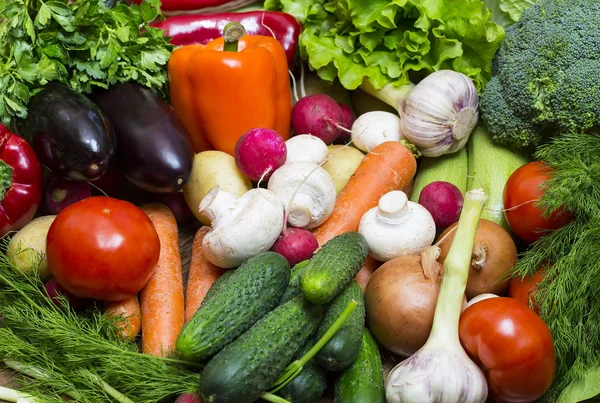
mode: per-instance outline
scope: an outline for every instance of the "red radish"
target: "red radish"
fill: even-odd
[[[430,212],[438,230],[443,230],[458,220],[463,204],[463,196],[459,189],[452,183],[441,181],[431,183],[424,187],[420,194],[418,202]]]
[[[280,254],[286,258],[291,267],[292,267],[299,263],[312,257],[319,245],[314,235],[309,231],[303,228],[288,228],[282,232],[274,244],[271,250]]]
[[[183,192],[174,192],[165,195],[159,200],[168,207],[171,211],[175,217],[178,224],[180,225],[188,223],[194,220],[194,215],[190,209],[184,197]]]
[[[175,400],[175,403],[202,403],[203,401],[199,395],[197,394],[189,393],[185,393],[181,395]]]
[[[352,108],[348,104],[339,103],[339,105],[342,110],[343,118],[340,125],[349,130],[351,129],[353,124],[356,119],[355,113]],[[342,131],[336,140],[336,143],[343,143],[347,142],[350,138],[350,132]]]
[[[236,144],[234,154],[236,165],[242,174],[253,181],[267,180],[273,172],[285,163],[287,156],[287,149],[284,139],[274,130],[263,128],[254,128],[242,135]]]
[[[61,286],[55,278],[48,280],[44,285],[44,287],[46,294],[58,307],[63,308],[62,302],[58,299],[58,295],[60,295],[67,299],[69,306],[75,310],[77,310],[84,305],[85,300],[72,294]]]
[[[87,182],[76,181],[60,178],[55,178],[50,184],[46,192],[45,197],[46,206],[50,214],[56,215],[61,211],[68,206],[91,196],[91,189]]]
[[[332,144],[341,134],[342,131],[337,127],[343,123],[344,115],[342,109],[337,102],[327,95],[321,94],[313,94],[305,97],[299,100],[294,106],[292,110],[292,124],[296,134],[310,134],[319,138],[327,144]]]

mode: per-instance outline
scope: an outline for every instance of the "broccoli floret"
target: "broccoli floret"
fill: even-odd
[[[492,80],[488,83],[481,97],[481,112],[482,118],[496,142],[503,143],[518,148],[540,144],[545,129],[583,130],[600,124],[600,84],[597,77],[600,70],[600,0],[541,0],[524,12],[520,21],[507,29],[507,34],[494,59]]]
[[[485,91],[487,96],[481,98],[480,107],[481,115],[488,117],[484,122],[489,131],[493,133],[493,137],[496,142],[513,146],[517,143],[519,147],[525,147],[531,144],[537,144],[540,140],[540,128],[531,121],[523,120],[519,115],[515,114],[511,108],[506,102],[503,92],[503,88],[498,77],[494,77],[487,83]]]

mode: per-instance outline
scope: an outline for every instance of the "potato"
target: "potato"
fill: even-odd
[[[330,145],[328,148],[328,158],[331,158],[322,166],[332,177],[336,187],[337,195],[339,195],[361,162],[365,155],[359,150],[351,146],[344,147],[343,145]],[[333,158],[330,157],[335,154]]]
[[[7,256],[19,270],[27,271],[39,263],[39,271],[41,279],[48,279],[50,275],[45,255],[46,251],[46,238],[50,227],[57,215],[48,215],[35,218],[17,232],[11,239],[7,249]]]
[[[224,190],[237,196],[241,196],[253,187],[250,180],[242,175],[236,166],[234,157],[224,152],[218,151],[204,151],[195,155],[193,162],[192,171],[189,179],[183,190],[184,196],[187,203],[194,215],[205,225],[209,225],[211,221],[199,212],[199,208],[201,201],[204,197],[213,187],[218,185]]]

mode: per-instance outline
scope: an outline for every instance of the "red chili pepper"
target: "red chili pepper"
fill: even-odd
[[[287,55],[288,66],[293,66],[294,59],[301,27],[297,20],[292,16],[286,13],[269,11],[252,11],[250,12],[210,14],[189,14],[166,17],[164,20],[153,22],[152,25],[166,31],[168,36],[172,37],[171,41],[173,45],[180,46],[192,44],[205,44],[214,39],[222,37],[224,26],[231,22],[238,22],[242,24],[249,35],[274,36],[282,45]]]
[[[7,128],[0,124],[0,236],[3,236],[10,231],[18,229],[24,226],[34,217],[41,200],[42,174],[42,168],[31,146],[22,138],[13,133]]]

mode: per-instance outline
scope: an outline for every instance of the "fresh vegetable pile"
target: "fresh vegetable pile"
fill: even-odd
[[[600,6],[593,0],[527,0],[379,1],[269,0],[249,6],[246,0],[172,0],[158,1],[0,0],[0,338],[0,362],[13,373],[16,390],[0,386],[0,399],[12,402],[84,402],[273,403],[578,402],[600,396],[600,300],[600,254],[600,143],[596,77]]]

